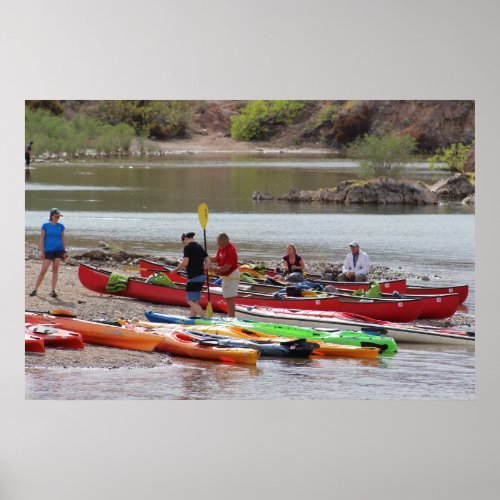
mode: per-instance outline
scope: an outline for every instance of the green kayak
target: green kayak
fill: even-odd
[[[236,326],[249,331],[253,331],[268,335],[313,340],[319,340],[328,343],[366,347],[375,347],[379,348],[381,353],[386,354],[392,354],[397,352],[396,342],[392,338],[367,332],[355,331],[324,331],[289,325],[254,321],[235,318],[199,318],[193,319],[182,316],[165,314],[149,311],[144,313],[149,322],[165,323],[209,325],[219,324]]]

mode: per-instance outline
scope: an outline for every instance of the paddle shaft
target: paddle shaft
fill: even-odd
[[[207,291],[208,299],[208,303],[211,304],[210,293],[209,275],[209,271],[207,269],[206,277],[207,275],[207,281],[206,279],[207,285]],[[207,250],[206,231],[206,230],[207,229],[203,228],[204,238],[204,243],[205,253]]]

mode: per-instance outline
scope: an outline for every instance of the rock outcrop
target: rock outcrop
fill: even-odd
[[[334,189],[322,189],[315,191],[309,191],[298,189],[292,189],[286,194],[275,196],[268,193],[253,192],[252,200],[270,200],[275,199],[294,203],[299,202],[311,202],[357,204],[403,204],[420,205],[437,204],[439,200],[438,195],[432,192],[421,182],[399,181],[384,178],[364,183],[353,181],[343,181]]]
[[[474,185],[471,183],[467,174],[459,173],[437,182],[429,189],[438,195],[440,199],[451,201],[457,201],[462,200],[475,192]]]

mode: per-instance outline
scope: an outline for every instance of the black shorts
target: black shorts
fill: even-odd
[[[31,158],[30,153],[25,153],[25,163],[28,167],[30,164],[30,160]]]
[[[61,258],[62,259],[65,253],[66,252],[62,250],[60,251],[53,251],[45,252],[45,259],[53,260],[57,258]]]

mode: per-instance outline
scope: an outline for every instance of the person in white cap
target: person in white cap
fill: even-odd
[[[367,277],[369,270],[369,259],[368,254],[360,250],[359,243],[356,241],[351,241],[349,244],[351,251],[346,257],[342,269],[342,273],[337,276],[337,281],[354,281],[358,282],[363,281],[368,281]]]

